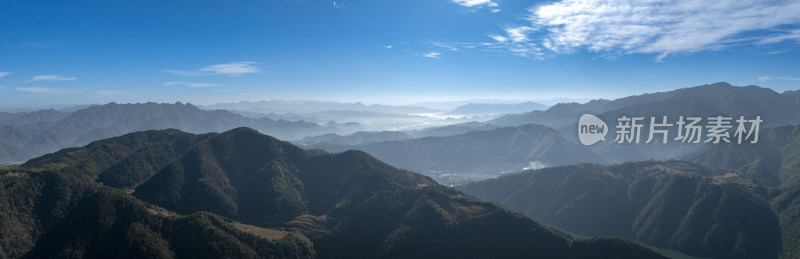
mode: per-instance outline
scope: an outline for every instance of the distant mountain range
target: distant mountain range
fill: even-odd
[[[352,145],[338,145],[334,143],[310,145],[311,148],[319,148],[333,152],[338,152],[351,149],[362,150],[396,167],[429,173],[433,171],[447,173],[465,173],[497,175],[503,172],[517,172],[535,162],[551,166],[564,165],[580,162],[588,162],[605,163],[604,159],[580,145],[566,139],[553,129],[540,125],[531,124],[514,127],[509,127],[478,131],[472,131],[456,135],[440,137],[427,137],[415,139],[386,141]]]
[[[537,110],[544,110],[548,108],[548,106],[543,104],[532,102],[522,102],[524,103],[510,104],[486,103],[471,103],[457,107],[449,112],[450,114],[467,115],[476,115],[513,114],[529,112]]]
[[[308,138],[298,142],[307,146],[333,150],[362,149],[396,166],[424,172],[446,168],[435,164],[446,164],[451,169],[460,168],[447,160],[440,161],[432,157],[428,159],[415,157],[420,163],[407,158],[430,153],[424,146],[405,147],[402,143],[425,143],[421,138],[429,136],[452,136],[472,131],[484,131],[505,127],[516,127],[522,125],[537,124],[551,128],[566,142],[577,143],[577,123],[580,116],[587,113],[596,115],[608,124],[609,132],[605,141],[586,147],[590,152],[579,152],[568,156],[571,162],[600,162],[617,163],[655,159],[661,160],[685,157],[703,145],[670,141],[663,145],[657,135],[654,143],[644,144],[650,129],[646,127],[642,129],[641,144],[619,144],[614,141],[616,120],[623,116],[640,116],[645,118],[667,116],[673,124],[679,116],[696,116],[704,118],[721,115],[753,118],[760,115],[763,121],[761,129],[800,123],[800,91],[789,91],[778,93],[770,89],[754,86],[738,87],[725,83],[717,83],[663,92],[638,95],[612,100],[594,100],[583,104],[565,103],[555,105],[546,110],[505,116],[484,122],[462,123],[416,131],[407,131],[402,134],[374,133],[364,132],[350,136],[339,136],[329,135],[322,138]],[[475,167],[461,166],[467,170],[453,173],[465,173],[479,171],[484,173],[505,171],[533,161],[541,161],[535,156],[526,156],[525,160],[494,160],[493,168],[479,166]],[[436,150],[436,154],[458,154],[463,145],[471,146],[467,141],[479,141],[460,138],[466,142],[451,141],[445,148]],[[537,149],[537,142],[520,142],[513,145],[529,150]],[[499,152],[486,149],[483,153],[473,155],[477,157],[491,157]],[[677,134],[676,127],[671,127],[668,134],[674,138]],[[491,133],[473,136],[491,140]],[[425,132],[440,132],[435,135],[425,135]]]
[[[356,122],[356,127],[346,127],[343,133],[352,133],[358,131],[395,131],[416,130],[424,128],[440,126],[469,121],[474,118],[468,118],[461,115],[448,115],[444,111],[414,106],[386,105],[365,105],[361,103],[348,103],[313,101],[286,101],[274,100],[270,101],[228,103],[200,106],[205,109],[223,109],[249,117],[256,118],[265,117],[295,121],[301,120],[325,125],[332,122],[342,123],[348,125]],[[474,119],[482,118],[486,120],[497,117],[497,115],[476,115]]]
[[[22,113],[0,113],[0,163],[8,163],[19,162],[63,148],[84,145],[92,141],[142,130],[174,128],[196,133],[219,132],[242,126],[248,126],[284,139],[298,139],[306,136],[337,132],[340,125],[334,123],[323,126],[312,122],[275,120],[266,117],[257,119],[249,118],[223,110],[206,111],[189,104],[159,104],[155,103],[127,104],[110,103],[105,105],[96,105],[69,113],[50,110]]]
[[[756,86],[735,87],[727,83],[722,82],[713,84],[680,89],[669,91],[631,96],[613,100],[594,100],[584,104],[570,103],[554,105],[547,110],[515,115],[509,115],[489,121],[487,123],[505,126],[512,126],[533,123],[545,125],[558,129],[565,126],[570,126],[577,123],[577,119],[584,113],[591,113],[609,121],[614,120],[620,115],[635,116],[678,116],[743,115],[748,117],[758,115],[762,116],[765,126],[777,126],[800,123],[800,91],[787,91],[783,93],[778,93],[768,88],[763,88]]]
[[[365,105],[361,103],[347,103],[316,101],[307,101],[274,100],[268,101],[249,102],[245,101],[233,103],[224,103],[202,106],[200,108],[209,109],[218,109],[244,111],[256,113],[267,114],[273,113],[277,114],[294,113],[298,114],[303,113],[311,113],[331,111],[357,111],[407,115],[410,114],[433,113],[441,112],[443,111],[426,108],[413,106],[404,106],[382,105],[377,104],[369,105]]]
[[[506,116],[485,122],[450,121],[408,114],[414,112],[438,112],[430,109],[410,106],[390,106],[301,101],[272,101],[232,103],[206,107],[225,107],[233,109],[263,109],[271,111],[312,111],[308,114],[290,113],[272,116],[287,119],[309,119],[317,122],[276,120],[268,116],[246,116],[218,110],[202,110],[190,105],[189,109],[167,108],[171,105],[142,104],[125,106],[121,104],[98,105],[71,112],[50,110],[22,113],[0,113],[0,155],[0,163],[20,162],[28,158],[65,147],[82,145],[90,141],[138,130],[173,128],[199,133],[214,131],[218,132],[241,126],[247,126],[283,139],[298,139],[315,136],[296,142],[311,147],[336,147],[340,150],[383,141],[401,141],[433,136],[445,137],[478,130],[483,131],[503,127],[512,127],[534,123],[553,128],[567,140],[577,143],[577,118],[584,113],[592,113],[610,123],[620,116],[657,116],[666,115],[673,119],[678,116],[699,116],[726,115],[763,116],[763,128],[800,123],[800,91],[789,91],[779,94],[770,89],[753,86],[735,87],[724,82],[664,92],[639,95],[612,100],[594,100],[584,104],[572,103],[557,104],[546,110]],[[608,140],[587,148],[607,161],[613,163],[654,159],[680,158],[692,152],[701,145],[671,144],[621,145]],[[361,129],[414,128],[423,125],[433,126],[426,129],[385,132],[360,132],[351,136],[339,136],[330,134],[354,132]],[[523,103],[518,105],[502,104],[468,104],[455,110],[471,109],[478,107],[522,107],[535,108],[536,103]],[[346,121],[352,119],[375,124],[322,121],[334,117]],[[603,162],[598,160],[582,160],[587,157],[576,157],[575,161]],[[113,105],[126,108],[111,112]],[[531,161],[516,161],[513,165],[525,164]],[[648,129],[643,129],[643,134],[647,135]],[[507,164],[503,170],[513,167]]]
[[[67,149],[31,160],[20,167],[0,168],[0,251],[0,258],[34,257],[118,258],[122,257],[177,258],[442,258],[527,258],[532,256],[544,258],[664,258],[651,250],[619,238],[575,239],[491,203],[483,202],[452,189],[439,185],[430,178],[391,167],[362,152],[352,151],[335,154],[304,150],[248,128],[238,128],[227,132],[196,135],[175,130],[143,131],[94,142],[84,147]]]
[[[471,122],[458,123],[445,126],[433,127],[418,130],[396,131],[378,131],[376,132],[362,131],[346,135],[332,134],[328,134],[303,138],[302,140],[293,142],[305,146],[319,146],[334,145],[348,146],[387,141],[413,139],[428,137],[441,137],[457,135],[473,131],[488,130],[498,128],[496,126],[475,121]]]
[[[68,116],[69,113],[65,112],[58,111],[53,109],[46,109],[48,110],[43,110],[28,112],[20,112],[16,113],[0,112],[0,125],[20,125],[40,123],[53,122],[60,120]]]

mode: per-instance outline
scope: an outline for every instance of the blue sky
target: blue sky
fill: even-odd
[[[612,98],[724,81],[737,85],[759,85],[779,91],[800,89],[800,1],[693,0],[655,1],[616,0],[609,1],[417,0],[393,1],[364,0],[178,1],[0,1],[0,108],[26,107],[48,105],[118,102],[189,102],[201,104],[247,100],[294,99],[396,104],[474,99],[538,100],[557,97],[580,98]]]

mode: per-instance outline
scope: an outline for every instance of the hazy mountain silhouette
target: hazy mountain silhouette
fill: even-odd
[[[422,107],[410,106],[404,106],[382,105],[377,104],[371,105],[365,105],[361,103],[346,103],[319,101],[306,101],[300,100],[296,101],[286,100],[274,100],[268,101],[249,102],[245,101],[233,103],[223,103],[201,106],[207,109],[218,109],[244,111],[249,112],[265,114],[273,113],[275,114],[298,113],[312,113],[332,111],[356,111],[406,115],[410,114],[427,113],[434,113],[439,111]]]
[[[218,110],[212,111],[202,110],[190,104],[159,104],[155,103],[127,104],[110,103],[105,105],[96,105],[69,113],[63,113],[51,110],[20,114],[5,114],[1,116],[8,117],[5,124],[0,124],[0,163],[18,162],[63,148],[84,145],[92,141],[143,130],[173,128],[196,133],[219,132],[242,126],[248,126],[284,139],[298,139],[306,136],[328,133],[337,131],[336,127],[324,127],[315,123],[300,121],[273,120],[269,118],[252,119],[226,111]]]
[[[504,172],[514,172],[519,171],[537,161],[546,165],[564,165],[579,162],[593,162],[604,163],[604,159],[580,145],[567,140],[554,130],[545,126],[531,124],[526,125],[471,132],[445,137],[429,137],[407,140],[377,142],[359,145],[330,145],[322,144],[309,146],[335,152],[351,149],[362,150],[394,166],[426,173],[432,171],[452,173],[476,173],[494,175]]]
[[[543,104],[532,102],[522,102],[524,103],[511,104],[489,103],[471,103],[459,106],[449,112],[450,114],[467,115],[503,114],[514,114],[534,111],[537,110],[544,110],[548,108],[548,106]]]
[[[605,141],[590,147],[592,151],[603,156],[608,161],[614,163],[654,159],[659,160],[681,157],[695,151],[700,145],[679,143],[671,140],[666,144],[661,144],[659,135],[654,143],[644,144],[649,134],[649,127],[643,127],[641,133],[643,137],[640,144],[619,144],[613,141],[617,119],[623,116],[632,117],[644,117],[647,121],[651,116],[659,119],[663,116],[668,116],[669,122],[674,123],[680,115],[707,118],[713,116],[744,117],[752,119],[759,115],[763,121],[761,128],[800,124],[800,94],[792,91],[778,93],[768,88],[753,86],[736,87],[726,83],[711,84],[662,92],[631,96],[610,101],[604,100],[596,100],[584,104],[572,103],[555,105],[546,111],[536,111],[524,114],[504,116],[486,123],[505,126],[535,123],[549,126],[558,130],[563,135],[577,140],[577,121],[580,116],[587,113],[596,115],[609,125],[611,132]],[[677,133],[677,127],[671,127],[669,135],[674,138]]]
[[[11,113],[7,112],[0,112],[0,126],[13,125],[19,125],[32,124],[46,122],[55,122],[62,119],[68,115],[68,113],[59,111],[52,109],[46,109],[48,110],[43,110],[28,112]]]
[[[800,123],[800,94],[796,91],[788,91],[780,94],[770,89],[755,86],[737,87],[723,82],[669,91],[631,96],[608,101],[600,99],[581,104],[577,103],[559,103],[546,110],[505,116],[485,122],[469,122],[415,131],[404,131],[405,134],[388,134],[384,132],[363,132],[353,136],[340,136],[330,135],[318,138],[308,138],[297,143],[306,145],[343,150],[348,148],[363,149],[370,145],[380,145],[372,142],[382,142],[394,140],[416,141],[412,139],[433,136],[451,136],[472,131],[482,131],[511,126],[516,126],[534,123],[548,126],[555,129],[568,140],[577,143],[577,121],[581,115],[587,113],[597,115],[609,125],[609,133],[604,141],[587,148],[602,157],[606,161],[613,163],[637,161],[653,159],[660,160],[682,157],[694,151],[702,145],[686,144],[670,140],[667,144],[660,143],[661,138],[657,134],[654,143],[644,144],[649,134],[649,127],[642,128],[640,144],[619,144],[614,141],[616,120],[622,116],[634,117],[638,116],[646,118],[668,116],[669,122],[674,123],[679,116],[696,116],[704,118],[718,115],[735,117],[744,116],[749,119],[761,116],[763,122],[761,128]],[[389,156],[403,157],[406,149],[396,149],[394,154],[385,153],[377,156],[395,165],[405,167],[405,164],[395,164]],[[671,127],[669,135],[673,139],[677,133],[676,127]]]
[[[633,116],[660,116],[664,115],[677,116],[699,116],[722,115],[749,116],[761,115],[766,126],[776,126],[800,123],[800,95],[795,91],[788,91],[781,94],[770,89],[751,85],[742,87],[732,86],[726,82],[712,84],[679,89],[665,92],[651,93],[626,97],[613,100],[595,100],[584,104],[570,103],[555,105],[544,111],[535,111],[525,114],[509,115],[489,121],[487,123],[505,126],[511,126],[532,123],[547,125],[555,128],[559,128],[575,124],[582,113],[592,113],[610,122],[622,115]]]

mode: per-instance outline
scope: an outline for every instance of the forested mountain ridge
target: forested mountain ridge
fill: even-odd
[[[239,128],[227,132],[198,135],[172,130],[138,132],[94,142],[84,147],[67,149],[32,160],[20,167],[0,169],[0,206],[5,213],[0,216],[0,255],[10,258],[52,256],[97,258],[137,256],[165,258],[176,257],[329,257],[500,257],[587,258],[602,253],[611,257],[660,257],[649,249],[618,239],[577,240],[534,222],[521,215],[437,184],[430,178],[391,167],[362,152],[354,151],[332,154],[304,150],[247,128]]]
[[[463,191],[479,198],[500,203],[525,214],[534,220],[553,225],[574,233],[589,235],[615,235],[629,238],[659,247],[674,249],[691,255],[720,258],[777,258],[781,250],[781,224],[771,205],[766,189],[741,178],[713,174],[712,170],[696,164],[679,161],[656,162],[650,161],[607,166],[592,164],[581,164],[548,168],[508,175],[459,187]]]

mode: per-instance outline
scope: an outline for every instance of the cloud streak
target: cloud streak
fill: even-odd
[[[209,83],[195,82],[179,82],[175,81],[177,82],[164,82],[163,85],[166,86],[186,86],[190,88],[202,88],[213,87],[222,86],[218,84]]]
[[[254,62],[230,62],[232,63],[212,65],[201,69],[201,71],[208,72],[215,74],[224,75],[233,75],[235,76],[245,74],[256,73],[260,71],[256,65],[258,64]]]
[[[0,78],[7,76],[8,75],[12,73],[10,72],[0,72]]]
[[[422,54],[422,56],[428,58],[432,58],[436,59],[440,58],[441,53],[437,52],[430,52],[428,53]]]
[[[494,34],[487,35],[496,42],[481,44],[487,48],[493,50],[505,51],[514,55],[527,58],[539,59],[543,59],[545,54],[542,48],[536,43],[531,40],[529,36],[530,33],[536,31],[535,27],[527,26],[509,26],[504,28],[505,36]]]
[[[204,83],[190,83],[185,85],[189,86],[191,88],[200,88],[213,87],[220,86],[216,84]]]
[[[16,90],[21,92],[36,93],[57,94],[71,93],[70,92],[70,91],[65,89],[59,88],[49,88],[36,86],[34,87],[20,87],[16,88]]]
[[[771,80],[783,80],[796,81],[800,81],[800,78],[796,77],[788,77],[782,76],[774,77],[767,75],[763,75],[765,76],[761,76],[757,77],[757,80],[761,82],[765,82]]]
[[[784,25],[795,25],[800,23],[800,2],[791,0],[769,1],[745,0],[651,0],[647,1],[631,0],[565,0],[530,9],[529,19],[532,28],[543,30],[545,35],[541,45],[554,52],[559,53],[585,49],[595,52],[618,52],[622,54],[637,53],[659,54],[661,58],[670,53],[689,53],[707,50],[723,49],[735,44],[750,43],[768,44],[800,38],[800,30],[787,32],[775,31],[777,27]],[[513,37],[509,31],[509,39]]]
[[[164,82],[163,85],[166,86],[171,86],[183,84],[186,82]]]
[[[478,8],[487,7],[491,8],[492,13],[493,12],[500,12],[499,5],[491,0],[452,0],[453,3],[460,5],[464,7],[473,8]]]
[[[187,70],[162,70],[160,71],[165,72],[183,76],[206,76],[215,75],[238,76],[246,74],[256,73],[260,72],[256,62],[245,61],[241,62],[234,62],[222,64],[210,65],[200,69],[199,71]]]
[[[68,81],[77,80],[77,77],[67,77],[56,75],[38,75],[40,76],[35,76],[29,80],[27,81],[29,82],[44,81]]]

